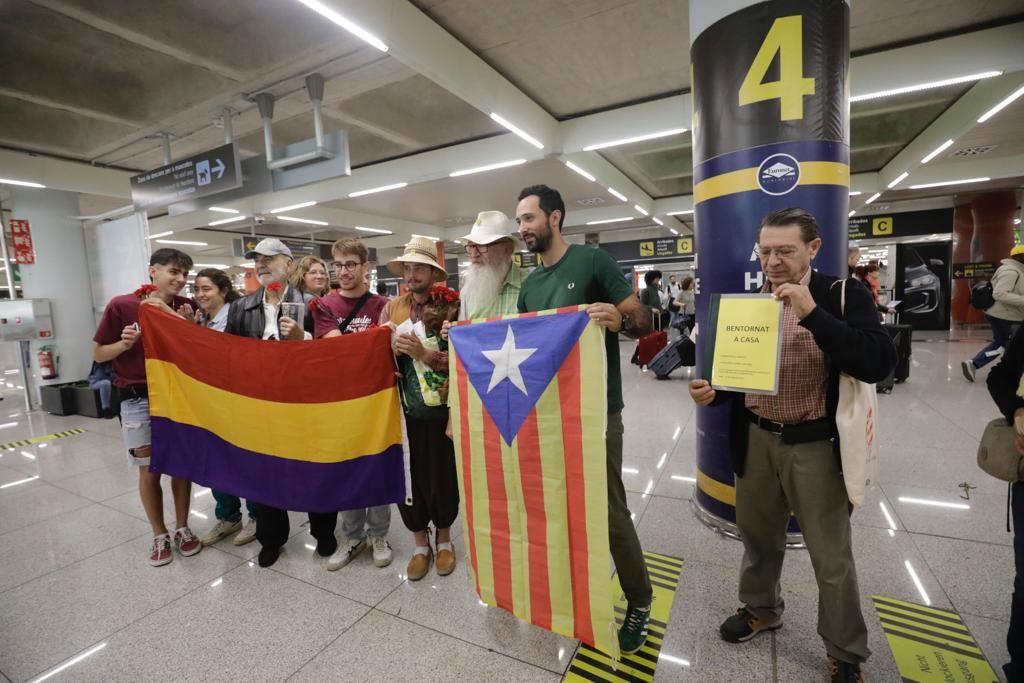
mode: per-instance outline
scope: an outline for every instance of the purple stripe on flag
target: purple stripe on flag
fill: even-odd
[[[401,443],[390,446],[382,452],[336,463],[319,463],[281,458],[255,452],[232,445],[205,429],[178,423],[164,417],[151,417],[152,443],[152,467],[155,471],[179,477],[276,508],[302,512],[332,512],[405,502],[405,480],[402,447]]]

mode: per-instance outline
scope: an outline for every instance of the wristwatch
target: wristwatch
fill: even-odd
[[[628,314],[622,312],[621,317],[620,332],[627,332],[632,329],[633,325],[633,321],[632,317]]]

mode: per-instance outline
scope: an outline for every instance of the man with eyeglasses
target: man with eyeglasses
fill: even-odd
[[[340,239],[332,245],[332,267],[340,288],[314,301],[311,305],[315,338],[329,338],[363,331],[387,322],[387,298],[371,293],[367,284],[369,265],[369,250],[359,239]],[[388,539],[391,514],[390,504],[341,512],[343,540],[327,562],[327,570],[335,571],[346,565],[365,549],[369,543],[372,548],[374,565],[385,568],[392,562],[392,551]]]
[[[461,306],[460,319],[474,319],[516,313],[519,293],[525,276],[522,269],[514,264],[513,257],[519,242],[508,217],[500,211],[485,211],[479,213],[470,233],[463,238],[470,260],[460,292]]]
[[[841,469],[836,421],[841,373],[872,384],[884,379],[896,365],[896,348],[882,327],[867,289],[815,271],[810,267],[822,244],[816,219],[803,208],[776,209],[763,218],[758,237],[758,254],[767,281],[762,289],[784,303],[778,393],[773,396],[714,390],[705,379],[690,382],[690,394],[699,407],[728,402],[731,408],[730,439],[732,465],[735,473],[736,521],[744,546],[739,585],[740,608],[720,626],[720,638],[731,643],[746,642],[761,633],[781,628],[784,607],[780,581],[786,545],[786,532],[791,512],[798,520],[815,573],[819,591],[818,631],[825,643],[832,681],[864,681],[859,665],[870,656],[851,544],[850,506]]]

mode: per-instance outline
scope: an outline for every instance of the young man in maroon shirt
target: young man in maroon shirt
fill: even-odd
[[[99,363],[112,361],[120,407],[123,437],[130,461],[139,470],[139,493],[154,535],[149,558],[151,566],[167,565],[172,559],[171,545],[172,539],[165,525],[163,515],[163,499],[160,473],[150,470],[151,439],[148,394],[144,352],[141,337],[143,333],[138,324],[140,305],[151,305],[175,311],[184,317],[191,317],[192,309],[189,300],[177,296],[185,284],[192,260],[186,253],[173,249],[161,249],[151,254],[149,276],[155,291],[147,292],[145,286],[135,293],[114,297],[107,305],[94,336],[94,360]],[[172,477],[171,488],[175,503],[176,525],[173,537],[174,547],[184,556],[196,555],[202,548],[201,543],[188,526],[191,481]]]

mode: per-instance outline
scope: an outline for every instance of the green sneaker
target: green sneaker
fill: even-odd
[[[643,607],[627,606],[626,614],[618,633],[620,651],[624,654],[633,654],[640,650],[646,641],[648,634],[647,628],[650,617],[650,605]]]

